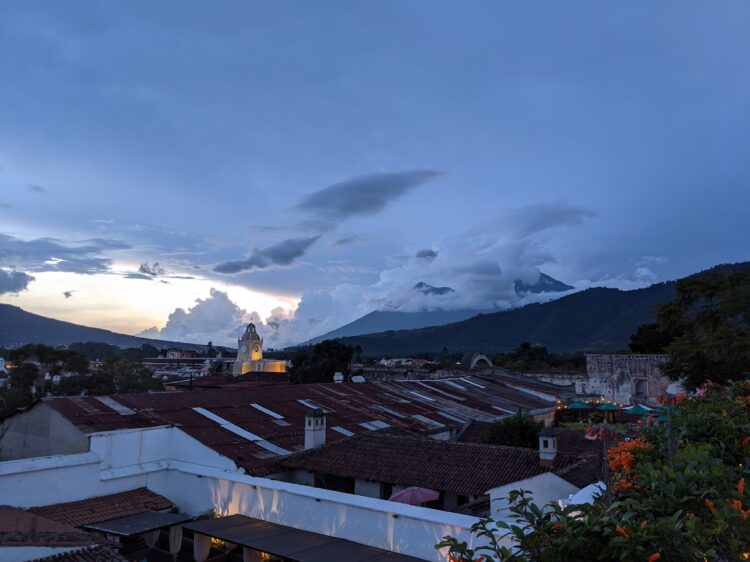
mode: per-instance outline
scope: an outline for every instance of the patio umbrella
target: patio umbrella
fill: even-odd
[[[656,411],[638,404],[628,407],[622,409],[623,412],[632,415],[638,415],[642,416],[657,415]]]
[[[596,407],[597,410],[610,411],[616,411],[621,409],[616,405],[612,403],[604,403]]]
[[[614,412],[620,410],[618,406],[612,403],[607,402],[600,405],[595,409],[606,412],[604,416],[609,416],[608,412],[612,412],[611,417],[612,422],[614,422]]]
[[[579,410],[590,409],[593,407],[581,401],[574,401],[567,406],[568,409]]]
[[[567,405],[567,409],[574,410],[578,410],[578,420],[581,421],[581,410],[588,410],[592,408],[591,406],[583,402],[579,401],[575,401]]]
[[[437,500],[440,496],[439,492],[430,489],[418,487],[409,487],[399,492],[392,494],[388,500],[413,505],[418,505],[430,501]]]

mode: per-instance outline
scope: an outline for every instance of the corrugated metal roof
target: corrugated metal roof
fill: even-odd
[[[554,403],[513,387],[492,374],[480,377],[468,376],[452,380],[352,383],[329,383],[238,387],[187,392],[128,394],[109,397],[118,405],[117,411],[107,405],[111,401],[90,397],[61,397],[44,401],[87,433],[168,425],[177,426],[207,446],[225,455],[253,474],[264,472],[285,453],[302,450],[304,442],[304,418],[312,404],[327,411],[327,442],[345,438],[339,427],[356,436],[370,432],[359,424],[377,422],[396,432],[427,433],[438,427],[458,427],[466,420],[491,421],[518,410],[535,411],[554,408]],[[274,447],[262,447],[265,442]]]

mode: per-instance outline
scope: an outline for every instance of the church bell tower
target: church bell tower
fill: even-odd
[[[263,341],[258,335],[254,324],[250,323],[247,327],[246,331],[238,341],[238,349],[237,362],[243,362],[260,361],[263,357]]]

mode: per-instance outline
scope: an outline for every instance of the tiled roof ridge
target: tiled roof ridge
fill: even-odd
[[[287,457],[285,459],[297,458],[314,453],[325,447],[340,446],[344,446],[352,440],[380,442],[384,443],[390,440],[394,441],[398,440],[425,443],[435,446],[465,448],[473,448],[481,450],[494,450],[498,452],[513,452],[538,455],[538,449],[516,446],[500,445],[488,443],[458,442],[451,440],[442,440],[416,435],[406,435],[394,433],[383,433],[379,435],[376,433],[355,436],[329,443],[317,448],[298,451]]]
[[[78,527],[150,511],[159,511],[174,507],[173,503],[167,498],[150,490],[146,487],[141,487],[112,494],[92,497],[74,501],[29,508],[27,512],[52,520]]]

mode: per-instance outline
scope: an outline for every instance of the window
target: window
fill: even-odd
[[[549,448],[549,443],[548,439],[543,439],[543,448],[545,449]]]

